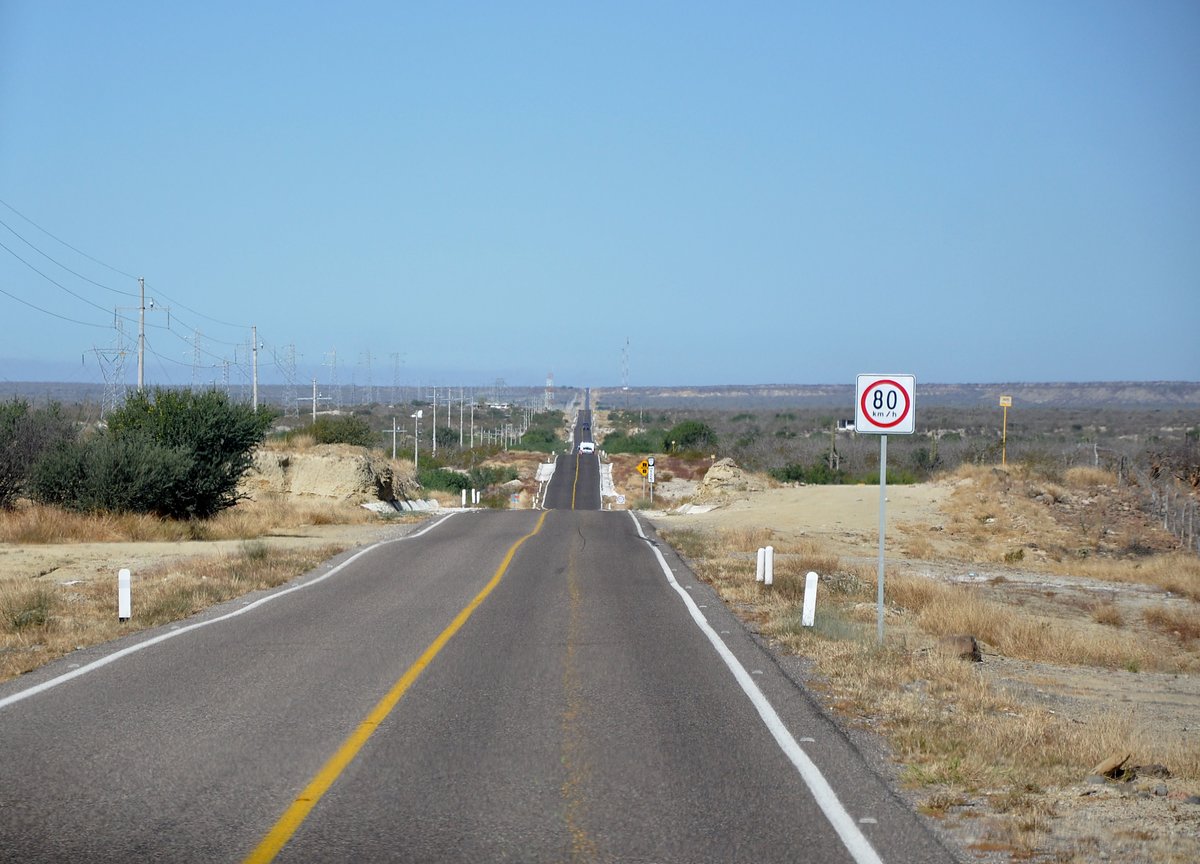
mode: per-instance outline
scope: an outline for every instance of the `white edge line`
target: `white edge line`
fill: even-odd
[[[660,550],[651,544],[652,549],[668,582],[682,598],[696,624],[714,647],[732,673],[781,749],[796,768],[822,811],[857,864],[882,864],[882,860],[839,800],[836,793],[815,764],[791,734],[773,707],[744,668],[708,622],[693,600],[677,582]],[[648,540],[633,510],[629,511],[640,538]]]
[[[0,710],[10,705],[47,691],[64,683],[149,647],[198,629],[216,624],[243,614],[278,598],[326,580],[342,570],[361,557],[384,545],[419,537],[437,527],[456,514],[452,512],[417,532],[399,537],[381,541],[363,549],[329,571],[306,582],[270,594],[229,613],[172,630],[114,652],[85,665],[22,691],[13,694],[0,700]]]

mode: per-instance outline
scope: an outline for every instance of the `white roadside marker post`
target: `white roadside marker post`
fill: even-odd
[[[757,551],[756,576],[756,582],[761,583],[764,581],[765,569],[765,558],[766,552],[765,547],[759,547]]]
[[[120,569],[118,576],[118,617],[120,622],[127,622],[131,617],[131,573],[129,569]]]
[[[816,572],[809,572],[806,577],[802,616],[802,626],[809,627],[814,626],[815,620],[815,610],[818,575]]]
[[[765,552],[765,565],[764,584],[767,586],[773,586],[773,574],[774,552],[773,546],[767,546]]]
[[[460,490],[460,508],[466,508],[467,490],[464,488]]]

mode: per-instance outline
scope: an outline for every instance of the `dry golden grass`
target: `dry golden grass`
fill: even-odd
[[[1021,788],[1027,784],[1049,785],[1076,782],[1092,765],[1123,747],[1138,753],[1141,760],[1171,765],[1176,777],[1200,781],[1200,747],[1167,742],[1153,730],[1137,725],[1130,714],[1116,714],[1084,725],[1029,705],[992,686],[977,666],[936,651],[910,651],[900,647],[879,648],[873,641],[873,627],[859,627],[830,638],[829,629],[800,628],[797,621],[783,620],[766,631],[793,651],[815,660],[833,706],[860,719],[871,718],[873,727],[884,732],[905,767],[904,780],[913,786],[945,787],[954,792],[1000,788]]]
[[[0,681],[19,675],[81,647],[111,640],[130,632],[185,618],[210,606],[255,590],[274,587],[304,573],[343,550],[339,545],[303,550],[274,549],[264,540],[244,542],[236,554],[194,559],[136,577],[132,593],[132,620],[122,623],[116,617],[117,601],[115,582],[85,582],[78,585],[0,584]]]
[[[144,514],[80,513],[35,504],[24,504],[13,510],[0,511],[0,543],[37,544],[99,542],[172,542],[195,540],[213,541],[220,540],[253,539],[282,528],[330,524],[363,524],[380,518],[368,510],[347,503],[315,500],[311,502],[298,501],[282,496],[265,496],[259,500],[242,502],[208,520],[177,521]]]
[[[1124,625],[1124,618],[1116,604],[1110,601],[1098,603],[1092,608],[1092,618],[1096,623],[1114,627],[1120,627]]]
[[[1075,489],[1114,487],[1118,485],[1118,478],[1113,472],[1096,467],[1084,466],[1075,466],[1067,469],[1064,473],[1064,482],[1069,487]]]
[[[303,433],[294,433],[286,437],[268,438],[260,445],[264,450],[279,452],[300,452],[307,451],[316,446],[316,440],[311,434]]]
[[[1171,553],[1142,558],[1101,560],[1095,559],[1084,562],[1057,565],[1051,568],[1053,572],[1064,575],[1083,576],[1100,581],[1149,585],[1200,602],[1200,558],[1186,553]]]
[[[886,581],[886,599],[911,615],[922,631],[936,637],[969,632],[1007,657],[1067,665],[1095,666],[1108,669],[1184,671],[1196,664],[1193,655],[1164,651],[1161,646],[1129,638],[1127,634],[1080,620],[1066,627],[1061,618],[1048,618],[1011,605],[985,599],[979,586],[950,585],[925,578],[900,574],[889,574]]]
[[[904,779],[913,786],[938,790],[926,809],[933,813],[952,805],[967,791],[998,788],[1013,797],[1001,806],[1009,811],[1003,843],[1029,849],[1051,816],[1035,795],[1026,799],[1022,790],[1076,781],[1099,760],[1123,748],[1137,752],[1143,761],[1170,765],[1175,778],[1200,784],[1200,745],[1168,740],[1123,713],[1083,725],[1021,701],[992,684],[980,667],[923,647],[938,636],[969,632],[1005,656],[1066,665],[1092,665],[1112,669],[1175,668],[1195,661],[1192,653],[1169,651],[1087,617],[1087,610],[1079,610],[1079,623],[1068,626],[986,598],[987,586],[948,585],[931,579],[888,573],[886,583],[891,639],[887,648],[875,644],[874,574],[870,567],[850,568],[812,541],[778,555],[773,590],[754,583],[754,549],[771,541],[770,531],[744,531],[709,535],[688,529],[659,532],[732,606],[745,611],[763,633],[793,653],[813,659],[821,686],[834,710],[868,721],[887,736],[905,768]],[[814,628],[800,626],[803,575],[811,568],[821,574],[819,610]],[[1157,615],[1154,619],[1173,632],[1183,623],[1180,616]]]
[[[1166,634],[1177,638],[1181,643],[1188,644],[1195,640],[1200,639],[1200,615],[1194,607],[1187,610],[1159,605],[1143,610],[1143,618],[1148,625]]]

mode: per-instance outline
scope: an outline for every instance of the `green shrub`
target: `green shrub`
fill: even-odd
[[[465,489],[473,488],[472,481],[468,475],[453,470],[437,467],[421,467],[418,473],[418,481],[423,488],[443,491],[460,492]]]
[[[166,516],[186,510],[190,494],[189,475],[194,461],[185,449],[166,446],[156,441],[146,433],[139,431],[118,436],[102,435],[60,446],[40,460],[30,481],[31,495],[40,502],[78,511],[107,510],[117,512],[155,513]]]
[[[372,430],[368,422],[360,417],[349,415],[340,416],[320,416],[313,423],[298,432],[310,435],[317,444],[334,444],[341,443],[355,446],[372,447],[378,443],[378,437]]]
[[[770,471],[772,477],[781,482],[799,482],[820,485],[840,484],[846,482],[848,478],[844,471],[830,469],[826,461],[818,461],[807,467],[800,463],[790,463],[781,468]]]
[[[518,470],[510,466],[501,467],[495,466],[477,466],[470,470],[469,475],[472,485],[468,488],[473,488],[481,490],[500,485],[518,478]]]
[[[37,463],[45,454],[64,442],[72,440],[75,434],[73,424],[62,415],[60,407],[56,404],[32,410],[27,402],[15,398],[7,403],[0,403],[0,508],[10,508],[18,496],[23,493]]]
[[[708,424],[694,420],[684,420],[673,427],[664,435],[664,449],[669,447],[676,451],[709,450],[716,447],[718,439],[716,433]]]
[[[519,441],[514,444],[510,445],[510,449],[517,450],[550,453],[554,451],[564,444],[563,440],[559,437],[556,430],[543,428],[530,428],[521,437]]]
[[[649,454],[664,452],[663,444],[666,433],[662,430],[646,430],[632,435],[616,430],[606,435],[602,443],[605,451],[611,453]]]
[[[249,406],[231,404],[225,394],[214,390],[203,392],[161,390],[151,394],[140,391],[129,398],[125,406],[109,415],[107,429],[88,440],[59,445],[38,463],[32,490],[38,500],[80,510],[105,510],[152,513],[171,518],[207,518],[239,501],[238,482],[252,464],[252,454],[276,416],[272,410],[253,411]]]

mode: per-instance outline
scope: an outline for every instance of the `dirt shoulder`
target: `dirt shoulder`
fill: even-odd
[[[1113,729],[1113,750],[1128,749],[1128,766],[1145,766],[1134,782],[1099,781],[1083,767],[1067,782],[1046,781],[1029,790],[950,788],[901,782],[906,768],[893,759],[887,736],[870,731],[888,726],[886,717],[858,717],[828,695],[819,671],[782,645],[763,637],[786,668],[798,670],[838,720],[877,752],[900,789],[966,861],[1129,862],[1200,861],[1200,782],[1196,764],[1200,753],[1200,653],[1145,623],[1145,610],[1178,609],[1181,616],[1200,615],[1200,604],[1157,585],[1097,578],[1082,560],[1055,561],[1041,553],[1076,541],[1081,532],[1079,512],[1095,510],[1062,493],[1070,521],[1062,538],[1044,512],[1025,509],[1024,496],[1008,505],[983,499],[970,484],[952,479],[941,483],[888,487],[886,572],[975,587],[988,601],[1018,610],[1053,627],[1142,644],[1179,658],[1173,671],[1104,668],[1092,664],[1035,662],[1008,656],[983,640],[979,677],[1017,703],[1083,729]],[[767,530],[776,547],[813,542],[845,563],[874,574],[878,543],[879,489],[865,486],[802,486],[731,494],[706,513],[646,513],[658,529],[723,533]],[[921,653],[937,643],[888,611],[889,638]],[[1109,519],[1099,537],[1134,536],[1144,543],[1147,529],[1132,512],[1129,525]],[[1149,766],[1138,744],[1151,741],[1156,751],[1178,753],[1182,765]],[[995,534],[1007,520],[1020,523],[995,542],[974,534],[977,529]],[[1117,626],[1099,625],[1097,609],[1110,610]],[[746,607],[743,614],[752,629],[762,620]],[[746,578],[753,582],[753,560],[746,560]],[[1005,803],[1020,800],[1020,808],[1008,809]]]
[[[247,540],[221,540],[215,541],[140,542],[90,542],[35,545],[0,543],[0,581],[34,579],[65,585],[86,581],[111,579],[115,588],[118,570],[128,568],[134,574],[163,569],[189,560],[236,554]],[[272,550],[316,549],[333,545],[349,547],[368,544],[384,537],[388,529],[382,525],[346,524],[342,525],[315,525],[267,534],[257,539]]]

